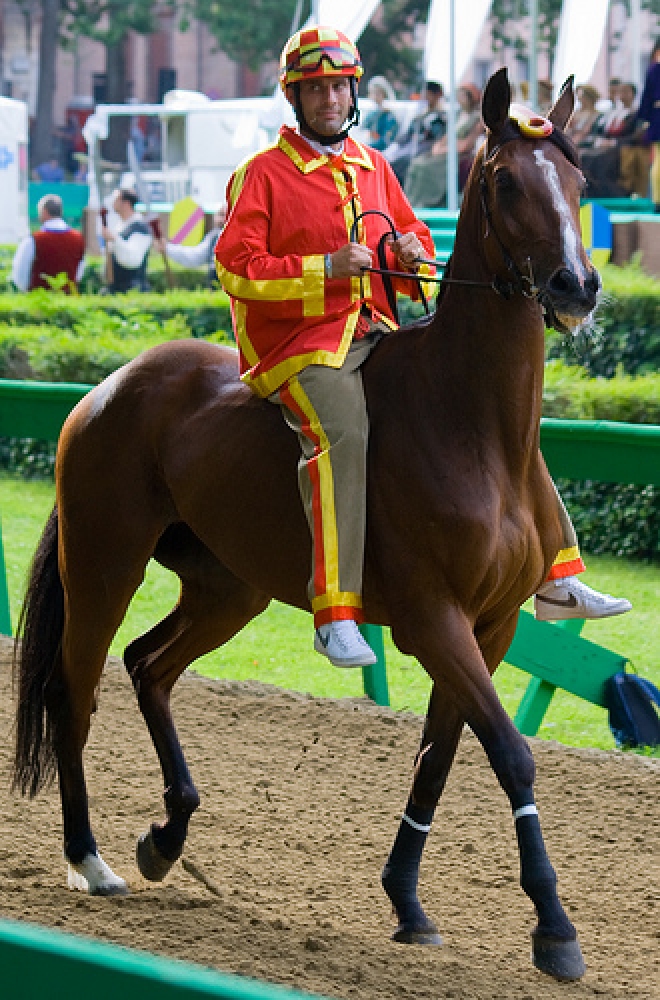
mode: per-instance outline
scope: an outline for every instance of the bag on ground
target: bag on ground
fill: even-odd
[[[631,672],[621,671],[609,678],[606,684],[606,701],[609,714],[609,725],[618,747],[660,747],[660,716],[657,711],[660,706],[660,690],[648,680]]]

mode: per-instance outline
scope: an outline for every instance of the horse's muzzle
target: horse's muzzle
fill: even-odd
[[[569,332],[577,326],[594,310],[601,285],[600,277],[597,271],[592,268],[582,283],[573,271],[565,267],[560,267],[552,274],[539,297],[546,314],[548,323],[561,332]]]

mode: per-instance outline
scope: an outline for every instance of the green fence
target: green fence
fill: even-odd
[[[195,998],[229,998],[233,1000],[324,1000],[318,996],[236,976],[221,974],[198,966],[71,935],[25,923],[0,920],[0,994],[10,1000],[76,1000],[88,996],[98,1000],[188,1000]]]

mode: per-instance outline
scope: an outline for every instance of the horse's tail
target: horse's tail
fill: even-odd
[[[59,670],[64,619],[64,593],[58,565],[58,513],[56,505],[51,513],[34,556],[18,625],[13,660],[14,687],[17,700],[14,762],[12,776],[12,788],[32,797],[42,788],[51,783],[56,773],[56,718],[52,709],[53,699],[48,697]]]

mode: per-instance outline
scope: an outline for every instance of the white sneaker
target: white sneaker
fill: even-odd
[[[628,600],[601,593],[589,587],[574,576],[544,582],[534,597],[535,619],[543,621],[554,621],[570,619],[598,619],[622,614],[631,610],[632,605]]]
[[[314,649],[329,659],[332,664],[338,667],[352,667],[369,666],[377,663],[377,658],[373,651],[361,634],[355,620],[339,620],[316,628],[314,640]]]

